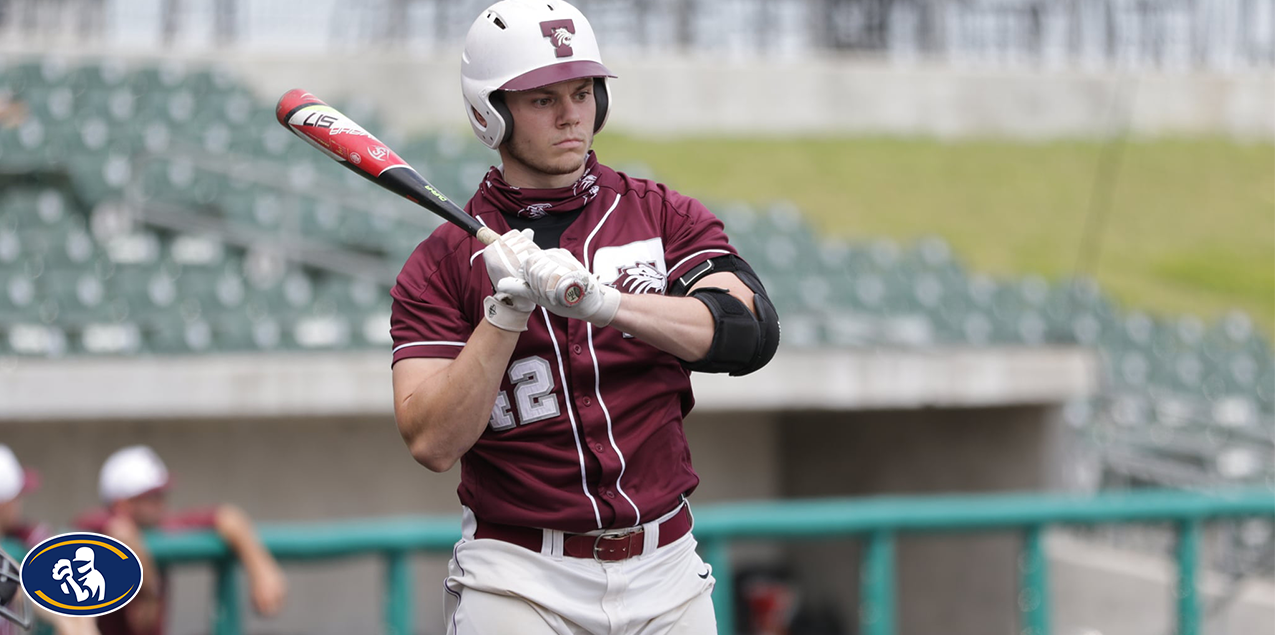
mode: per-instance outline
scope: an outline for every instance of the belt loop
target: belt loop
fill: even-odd
[[[642,552],[639,558],[646,558],[654,554],[659,545],[660,523],[656,521],[643,524],[643,547]]]
[[[542,555],[550,557],[556,561],[561,561],[564,556],[564,532],[558,530],[548,529],[544,529],[543,534],[541,551]]]

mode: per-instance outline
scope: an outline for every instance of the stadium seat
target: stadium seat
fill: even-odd
[[[55,325],[35,323],[15,323],[6,326],[5,333],[7,337],[7,348],[11,353],[22,356],[39,357],[60,357],[68,351],[68,342],[65,330]]]

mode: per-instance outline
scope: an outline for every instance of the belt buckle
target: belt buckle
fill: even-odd
[[[599,556],[600,548],[600,544],[603,539],[611,539],[629,537],[644,530],[640,527],[626,531],[618,532],[610,532],[599,534],[595,539],[592,552],[594,560],[599,563],[608,562],[603,560]],[[626,555],[626,559],[634,555],[630,552]]]

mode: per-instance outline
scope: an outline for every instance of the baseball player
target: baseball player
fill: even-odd
[[[591,151],[592,139],[607,121],[611,94],[593,30],[579,10],[560,0],[502,0],[481,13],[468,33],[462,60],[462,88],[472,129],[485,144],[499,151],[502,165],[488,171],[466,211],[503,237],[487,248],[450,223],[439,228],[410,255],[392,291],[393,376],[397,425],[415,460],[440,473],[460,461],[464,527],[446,579],[448,633],[609,634],[714,633],[711,572],[696,554],[688,498],[698,483],[681,423],[693,404],[690,371],[744,374],[760,369],[774,355],[780,337],[777,316],[759,279],[730,245],[719,220],[699,202],[652,181],[632,178],[602,165]]]
[[[50,527],[44,523],[30,522],[23,518],[23,497],[39,488],[39,473],[21,465],[13,451],[6,445],[0,443],[0,538],[9,539],[28,549],[54,535]],[[0,546],[0,635],[15,635],[26,631],[36,617],[39,623],[49,623],[57,635],[99,635],[92,618],[71,617],[53,614],[34,604],[26,604],[18,587],[18,562],[25,553],[5,554]]]
[[[244,512],[229,504],[174,513],[167,509],[166,494],[171,483],[167,468],[158,455],[148,446],[139,445],[122,448],[114,453],[104,462],[99,475],[99,494],[106,508],[89,511],[76,519],[78,529],[109,535],[129,545],[136,553],[145,573],[143,587],[125,608],[97,617],[97,626],[102,635],[161,635],[166,632],[168,583],[166,571],[156,568],[141,533],[149,528],[176,531],[206,529],[215,530],[237,556],[248,577],[252,602],[259,614],[270,616],[281,610],[287,594],[287,582],[276,561],[262,545],[250,520]]]

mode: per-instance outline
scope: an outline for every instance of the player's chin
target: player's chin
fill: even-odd
[[[580,169],[583,165],[587,154],[587,150],[582,147],[579,149],[574,148],[566,149],[555,148],[556,151],[550,153],[545,162],[551,165],[555,174],[568,174]]]

